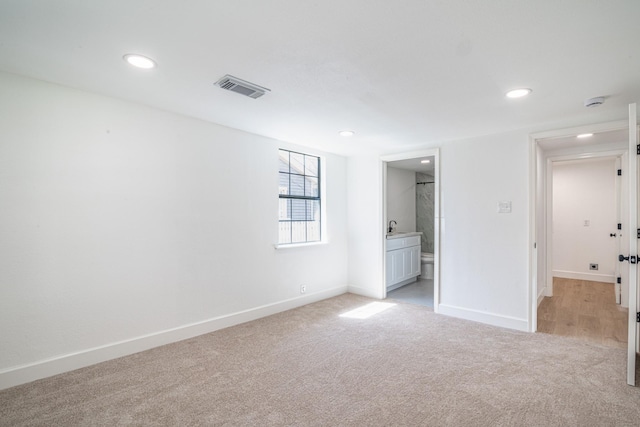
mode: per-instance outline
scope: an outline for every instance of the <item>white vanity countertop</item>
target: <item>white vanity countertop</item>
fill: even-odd
[[[385,235],[388,240],[389,239],[405,238],[407,237],[418,236],[424,234],[421,232],[396,232]]]

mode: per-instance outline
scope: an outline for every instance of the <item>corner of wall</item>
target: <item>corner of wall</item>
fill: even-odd
[[[345,286],[338,287],[250,309],[159,332],[78,352],[72,353],[26,365],[8,368],[0,371],[0,390],[5,389],[88,366],[191,338],[268,316],[347,293],[349,288]]]
[[[354,294],[372,298],[379,299],[383,299],[383,296],[380,290],[378,290],[367,288],[360,287],[353,285],[348,285],[348,292]]]
[[[439,304],[439,313],[445,315],[495,326],[527,332],[531,331],[529,323],[526,319],[522,319],[509,316],[500,315],[493,313],[442,304]]]

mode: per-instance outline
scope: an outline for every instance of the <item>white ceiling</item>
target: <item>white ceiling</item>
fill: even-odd
[[[376,0],[239,0],[226,2],[210,0],[135,0],[89,1],[3,0],[0,4],[0,70],[7,71],[145,104],[266,136],[347,155],[364,151],[389,152],[413,149],[424,144],[532,127],[552,128],[557,122],[581,124],[625,118],[627,103],[640,100],[640,1],[636,0],[510,0],[406,0],[391,2]],[[270,93],[256,100],[217,88],[212,84],[227,73],[271,89]],[[129,52],[145,54],[157,60],[158,68],[147,72],[131,68],[121,58]],[[531,87],[534,93],[525,99],[505,99],[504,92],[515,87]],[[584,108],[583,99],[606,95],[606,104],[596,108]],[[340,129],[354,129],[357,135],[346,139],[337,134]]]

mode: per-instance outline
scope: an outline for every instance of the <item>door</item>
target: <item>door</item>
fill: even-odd
[[[616,183],[616,197],[617,223],[613,227],[617,242],[617,254],[626,253],[629,244],[629,240],[632,233],[628,232],[629,214],[628,188],[630,176],[627,170],[629,162],[629,155],[628,151],[616,160],[619,165],[618,169],[623,169],[622,176],[617,176]],[[626,308],[628,307],[629,269],[626,263],[617,262],[616,267],[616,280],[615,289],[616,303]],[[617,224],[621,224],[622,230],[617,228]]]
[[[622,194],[622,183],[621,174],[617,173],[615,184],[616,210],[616,224],[626,224],[627,221],[622,222],[622,208],[621,204]],[[615,265],[615,296],[616,304],[621,304],[621,288],[623,268],[622,263],[618,262]],[[615,228],[615,231],[609,235],[615,238],[616,242],[616,254],[620,254],[624,252],[622,244],[621,234],[621,230]],[[621,157],[618,157],[615,162],[615,168],[619,173],[623,168],[622,163],[623,161]]]
[[[636,260],[638,253],[638,240],[633,232],[638,229],[638,155],[633,155],[637,152],[638,140],[637,117],[637,108],[635,103],[629,105],[629,181],[628,185],[629,219],[629,243],[628,262],[622,268],[628,267],[629,271],[629,291],[628,347],[627,384],[635,386],[636,355],[638,338],[636,317],[638,304],[637,300],[638,276]]]

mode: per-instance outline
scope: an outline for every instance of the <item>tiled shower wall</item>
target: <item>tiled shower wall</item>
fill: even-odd
[[[435,184],[420,184],[416,186],[416,231],[420,231],[423,233],[421,237],[421,251],[426,252],[433,253],[434,249],[434,196]],[[416,173],[416,183],[421,182],[433,182],[435,177],[426,174]]]

